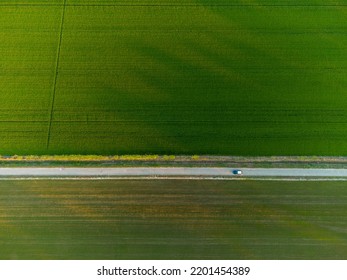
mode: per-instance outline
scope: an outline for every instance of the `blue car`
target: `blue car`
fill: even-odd
[[[235,175],[242,175],[242,172],[243,171],[239,170],[236,169],[231,172]]]

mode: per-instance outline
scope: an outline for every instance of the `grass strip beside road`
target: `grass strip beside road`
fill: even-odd
[[[195,155],[181,155],[177,156],[173,155],[110,155],[106,156],[98,155],[25,155],[26,156],[14,155],[12,156],[4,155],[0,157],[0,167],[80,167],[171,167],[228,167],[251,168],[347,168],[347,157],[313,157],[295,156],[253,157],[219,156]]]

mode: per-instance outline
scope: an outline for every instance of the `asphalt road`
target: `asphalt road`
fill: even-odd
[[[243,175],[235,175],[231,172],[237,168],[188,168],[184,167],[166,168],[168,167],[142,168],[132,167],[130,168],[0,168],[0,177],[6,177],[10,176],[21,177],[102,177],[113,177],[156,176],[174,176],[178,177],[183,176],[223,177],[347,177],[347,169],[323,169],[271,168],[241,168]]]

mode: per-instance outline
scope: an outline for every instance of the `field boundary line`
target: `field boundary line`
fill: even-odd
[[[47,136],[46,149],[50,148],[49,147],[51,135],[51,131],[53,116],[54,107],[56,90],[57,81],[59,69],[60,60],[60,56],[62,40],[63,31],[64,27],[64,23],[66,7],[66,1],[68,0],[64,0],[63,3],[62,13],[60,27],[59,39],[56,58],[55,73],[54,78],[53,87],[51,95],[50,111],[49,118],[49,122]]]

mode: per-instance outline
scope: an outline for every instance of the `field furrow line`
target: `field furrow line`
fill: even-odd
[[[48,149],[49,147],[51,135],[51,131],[53,115],[55,98],[56,89],[58,76],[59,69],[60,55],[62,39],[63,32],[64,26],[64,22],[66,7],[66,0],[64,0],[63,4],[61,22],[60,27],[59,40],[58,44],[56,60],[55,71],[53,86],[51,97],[50,109],[49,122],[47,137],[46,148]]]

